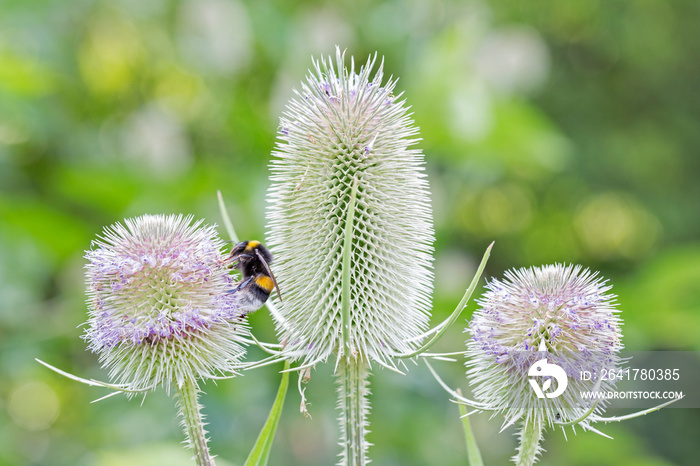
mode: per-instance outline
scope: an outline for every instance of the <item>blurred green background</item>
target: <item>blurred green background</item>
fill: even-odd
[[[241,238],[264,238],[267,170],[280,112],[316,56],[332,53],[336,43],[363,62],[374,51],[384,56],[387,75],[397,76],[420,127],[433,196],[437,234],[435,323],[445,317],[457,302],[488,242],[497,241],[486,275],[499,277],[505,269],[560,261],[579,263],[602,272],[613,283],[623,311],[626,347],[635,350],[700,350],[700,91],[700,4],[697,0],[655,1],[552,0],[544,1],[365,1],[317,2],[214,0],[1,0],[0,5],[0,465],[143,465],[189,464],[172,399],[159,391],[143,401],[116,397],[90,405],[106,391],[73,383],[37,365],[35,356],[84,377],[107,378],[93,354],[86,352],[79,325],[86,319],[82,253],[104,226],[141,213],[188,213],[220,224],[215,190],[222,190]],[[414,366],[406,377],[377,369],[373,378],[372,459],[378,465],[457,465],[467,463],[457,409],[422,366]],[[621,424],[600,427],[616,440],[580,432],[566,442],[559,431],[546,435],[542,465],[637,465],[698,464],[699,410],[669,409]],[[267,367],[231,381],[206,385],[204,401],[219,464],[242,464],[264,421],[278,385],[277,367]],[[272,465],[326,465],[335,462],[337,429],[331,368],[319,365],[307,390],[313,420],[298,415],[299,395],[291,388],[271,459]],[[487,464],[506,464],[515,447],[514,429],[497,434],[502,419],[479,414],[471,420]],[[450,384],[467,389],[462,362],[436,366]],[[463,318],[438,345],[447,352],[464,348]],[[276,339],[271,319],[263,310],[251,322],[261,339]]]

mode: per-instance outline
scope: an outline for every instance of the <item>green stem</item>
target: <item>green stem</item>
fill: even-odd
[[[513,459],[517,466],[530,466],[534,464],[541,449],[539,445],[542,438],[543,427],[543,423],[542,419],[532,413],[524,419],[520,434],[520,444],[518,448],[518,453]]]
[[[339,419],[341,432],[341,444],[342,450],[339,464],[345,466],[365,466],[369,461],[366,456],[369,444],[366,440],[367,428],[368,424],[367,419],[370,407],[368,399],[369,391],[369,367],[364,355],[357,355],[350,340],[352,320],[351,315],[351,266],[353,231],[355,210],[358,188],[358,178],[354,177],[350,197],[348,204],[344,229],[344,239],[342,265],[342,282],[341,305],[342,324],[341,331],[341,343],[338,380],[339,387],[338,392],[339,397],[338,406],[341,411]]]
[[[187,378],[179,389],[178,394],[180,411],[183,418],[182,422],[189,445],[195,451],[195,458],[198,466],[215,466],[215,463],[208,450],[206,434],[204,427],[203,417],[200,411],[200,406],[197,399],[199,390],[194,381],[194,380]]]
[[[342,348],[342,355],[347,359],[351,357],[352,353],[351,344],[349,340],[351,320],[350,314],[351,276],[351,263],[354,213],[355,209],[358,185],[358,180],[355,176],[353,183],[349,202],[344,231],[344,240],[342,264],[342,283],[341,304],[342,326],[341,330]]]
[[[338,392],[339,396],[338,405],[341,410],[339,419],[341,431],[341,445],[343,449],[339,465],[348,466],[363,466],[368,463],[367,452],[370,445],[366,439],[368,423],[367,418],[370,408],[368,397],[370,393],[368,378],[369,374],[368,365],[364,360],[343,358],[340,363],[338,383],[339,387]]]

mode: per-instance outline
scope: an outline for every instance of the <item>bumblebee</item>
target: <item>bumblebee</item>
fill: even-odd
[[[272,261],[272,255],[267,248],[258,241],[243,241],[234,246],[228,258],[233,262],[231,266],[241,271],[242,278],[238,285],[228,293],[236,293],[240,311],[244,314],[252,313],[262,307],[269,297],[274,287],[281,301],[281,293],[269,265]]]

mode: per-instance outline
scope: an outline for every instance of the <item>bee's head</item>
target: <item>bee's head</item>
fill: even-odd
[[[272,256],[265,246],[258,241],[254,240],[249,241],[244,241],[239,243],[234,246],[229,256],[229,260],[233,261],[233,267],[244,270],[258,263],[261,259],[268,264],[272,262]]]

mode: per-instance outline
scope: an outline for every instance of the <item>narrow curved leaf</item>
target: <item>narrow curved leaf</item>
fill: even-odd
[[[469,417],[467,413],[466,406],[463,404],[458,404],[460,414],[464,428],[468,463],[471,466],[483,466],[483,461],[470,424]],[[457,393],[461,395],[461,391],[457,388]]]
[[[269,456],[276,431],[282,411],[289,384],[289,372],[283,372],[279,389],[275,400],[267,420],[264,425],[253,448],[250,453],[245,463],[245,466],[264,466],[268,463]],[[284,370],[290,369],[290,362],[286,360]]]

